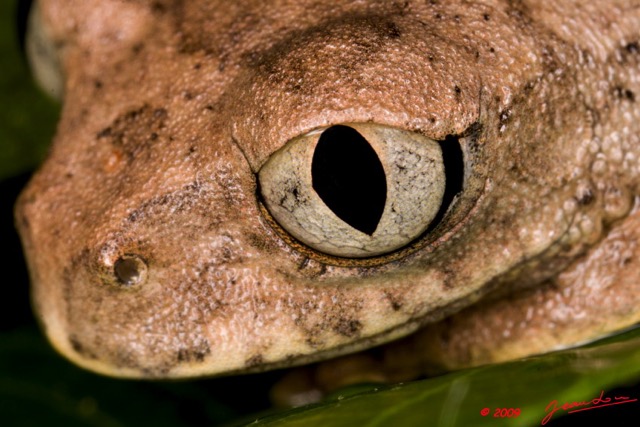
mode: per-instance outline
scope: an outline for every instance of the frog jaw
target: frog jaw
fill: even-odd
[[[228,219],[233,215],[220,214],[222,220],[212,229],[206,206],[222,206],[225,192],[236,185],[221,187],[213,180],[188,183],[151,200],[162,201],[160,211],[157,202],[146,200],[128,213],[125,220],[111,222],[111,232],[97,232],[99,243],[91,249],[80,251],[61,267],[36,265],[35,271],[48,271],[48,277],[34,277],[34,299],[48,336],[58,350],[79,365],[110,376],[172,378],[251,372],[305,363],[355,351],[398,338],[472,303],[489,290],[485,285],[501,275],[515,274],[510,267],[521,264],[521,260],[542,254],[567,232],[546,233],[554,238],[531,246],[528,255],[513,251],[478,268],[463,263],[471,254],[452,262],[449,254],[503,248],[502,241],[483,242],[471,237],[444,243],[429,254],[417,253],[405,259],[368,268],[330,266],[306,258],[286,245],[259,215],[256,204],[246,203],[242,217],[258,219],[249,227]],[[125,286],[113,273],[119,259],[138,256],[147,267],[143,282]],[[39,229],[24,241],[46,240],[63,247],[66,242],[58,240],[46,229]],[[464,222],[450,232],[459,236],[486,231]],[[25,202],[24,208],[29,212],[47,212]],[[34,255],[31,262],[43,264],[51,260]],[[470,217],[487,204],[482,198]],[[49,304],[54,299],[62,304]]]

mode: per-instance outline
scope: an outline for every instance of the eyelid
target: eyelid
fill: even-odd
[[[25,39],[25,46],[27,57],[33,77],[40,88],[46,93],[56,100],[62,100],[63,94],[64,79],[58,50],[48,32],[45,21],[43,20],[40,11],[39,4],[36,0],[31,6],[28,19],[27,28],[27,33]]]
[[[324,127],[322,128],[314,129],[303,135],[300,137],[310,137],[322,134],[325,130],[329,128],[330,127]]]

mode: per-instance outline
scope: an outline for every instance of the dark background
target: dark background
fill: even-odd
[[[160,382],[116,380],[92,374],[77,368],[56,354],[40,333],[30,307],[28,277],[18,237],[13,226],[13,206],[17,196],[44,155],[55,128],[59,107],[36,90],[31,82],[24,59],[19,50],[21,29],[19,11],[26,11],[26,2],[2,1],[0,8],[0,54],[3,58],[0,70],[0,231],[0,393],[0,426],[83,425],[110,426],[126,425],[185,426],[208,426],[242,420],[251,421],[253,415],[269,408],[268,389],[281,376],[280,372],[239,377],[179,382]],[[613,408],[605,408],[574,414],[553,421],[547,425],[605,425],[625,418],[637,422],[639,405],[628,404]],[[608,396],[623,395],[640,397],[638,378],[630,378],[631,387],[605,390]],[[592,398],[599,394],[599,390],[592,390]],[[499,419],[491,425],[503,425]]]

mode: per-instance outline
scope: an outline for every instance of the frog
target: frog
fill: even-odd
[[[307,366],[304,388],[325,389],[360,380],[398,381],[436,370],[451,370],[523,358],[585,343],[640,322],[640,62],[640,1],[630,0],[533,2],[529,0],[321,1],[84,0],[80,1],[39,0],[32,14],[34,67],[58,70],[38,73],[49,89],[63,97],[61,118],[48,156],[16,203],[15,216],[30,272],[34,310],[51,344],[70,361],[90,371],[121,378],[199,378]]]

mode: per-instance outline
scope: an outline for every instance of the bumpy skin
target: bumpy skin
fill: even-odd
[[[32,275],[34,304],[50,340],[63,354],[84,367],[110,375],[134,377],[174,377],[222,374],[301,364],[355,351],[404,336],[472,304],[493,291],[492,301],[429,328],[403,343],[456,367],[533,354],[591,339],[638,322],[640,290],[639,204],[640,104],[640,0],[552,1],[480,0],[460,1],[191,1],[40,0],[43,23],[59,50],[65,76],[63,114],[50,156],[19,199],[16,215]],[[465,156],[465,187],[438,228],[410,248],[388,257],[356,261],[323,256],[294,242],[266,217],[257,192],[256,171],[286,142],[321,126],[368,122],[419,132],[437,141],[456,136]],[[112,269],[118,257],[135,254],[148,264],[146,282],[128,288],[119,284]]]

